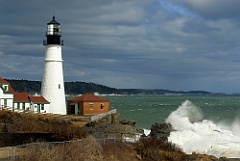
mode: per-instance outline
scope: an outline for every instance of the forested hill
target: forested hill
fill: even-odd
[[[92,93],[97,92],[100,94],[210,94],[210,92],[200,91],[191,91],[187,92],[179,91],[174,91],[158,89],[150,89],[152,90],[144,89],[118,89],[105,86],[93,83],[89,83],[77,81],[75,82],[65,82],[65,93],[74,95],[79,94]],[[4,79],[10,83],[16,92],[27,92],[31,94],[40,93],[41,87],[41,81],[22,80]]]
[[[88,83],[78,81],[74,82],[65,82],[65,93],[68,94],[76,94],[93,93],[95,92],[107,94],[112,93],[118,93],[118,90],[114,88],[112,88],[105,86],[92,83]],[[27,92],[31,94],[40,93],[41,87],[41,81],[20,80],[19,80],[5,79],[7,81],[11,84],[14,90],[18,92]]]

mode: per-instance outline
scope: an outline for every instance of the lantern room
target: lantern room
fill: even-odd
[[[44,45],[55,44],[59,45],[63,45],[63,41],[61,39],[60,24],[60,23],[56,21],[54,15],[53,18],[48,24],[47,22],[47,30],[46,34],[47,40],[44,40],[43,43]]]

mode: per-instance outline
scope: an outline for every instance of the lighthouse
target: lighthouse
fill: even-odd
[[[62,57],[62,51],[63,41],[61,40],[60,23],[56,21],[54,15],[53,18],[47,25],[46,40],[43,41],[43,45],[45,45],[45,52],[44,67],[42,80],[41,91],[41,95],[45,98],[50,102],[49,111],[47,111],[47,113],[58,114],[66,115],[66,111],[65,90],[64,87],[63,68],[62,63],[63,62]]]

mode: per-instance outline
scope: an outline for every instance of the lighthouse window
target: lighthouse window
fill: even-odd
[[[59,29],[58,28],[54,28],[54,32],[59,32]]]
[[[58,89],[61,89],[60,83],[58,86]]]

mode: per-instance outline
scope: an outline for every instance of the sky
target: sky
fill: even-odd
[[[165,89],[181,91],[201,90],[211,92],[240,93],[240,0],[234,0],[68,0],[43,0],[39,1],[27,0],[0,0],[0,78],[15,79],[41,80],[43,71],[45,51],[43,43],[47,29],[47,23],[51,21],[54,14],[61,27],[62,37],[64,44],[62,51],[64,76],[65,81],[77,81],[90,82],[120,89],[126,88],[149,89]]]

